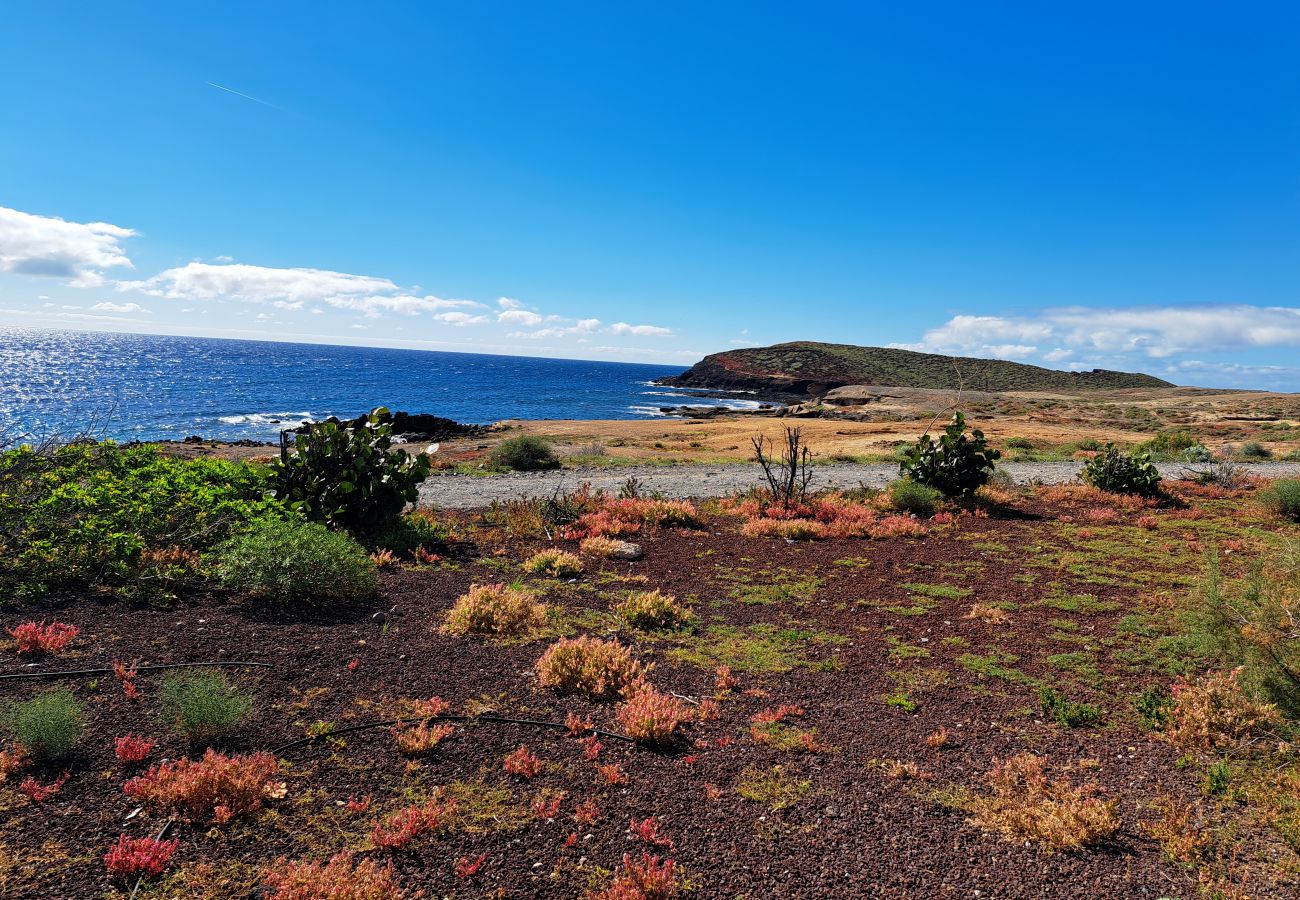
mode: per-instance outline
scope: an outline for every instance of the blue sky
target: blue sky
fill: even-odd
[[[551,356],[682,363],[733,346],[809,338],[1011,358],[1058,367],[1144,369],[1183,383],[1300,388],[1300,8],[1290,3],[1180,4],[346,3],[106,4],[16,1],[0,10],[0,326],[44,326],[409,346]]]

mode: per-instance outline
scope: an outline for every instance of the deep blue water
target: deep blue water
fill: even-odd
[[[594,362],[423,351],[178,337],[17,329],[0,331],[0,428],[9,435],[72,434],[94,421],[103,435],[120,440],[178,439],[193,434],[214,438],[274,440],[280,428],[329,415],[355,416],[379,405],[412,412],[425,412],[471,423],[489,423],[509,418],[628,419],[659,414],[658,407],[689,401],[689,395],[649,384],[652,379],[682,371],[680,366]]]

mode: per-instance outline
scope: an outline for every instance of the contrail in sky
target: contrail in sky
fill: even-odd
[[[213,82],[208,81],[207,84],[222,91],[227,92],[248,100],[276,109],[282,109],[272,103]]]

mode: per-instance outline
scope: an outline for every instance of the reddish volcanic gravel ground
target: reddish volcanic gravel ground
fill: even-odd
[[[366,854],[373,820],[455,782],[464,821],[452,833],[389,855],[400,883],[434,897],[577,897],[605,886],[624,855],[649,847],[628,833],[628,822],[655,816],[673,847],[649,849],[673,859],[689,897],[1195,897],[1195,874],[1168,859],[1139,825],[1158,792],[1193,799],[1198,776],[1175,766],[1180,751],[1138,728],[1130,699],[1145,687],[1171,679],[1123,654],[1144,646],[1120,625],[1148,597],[1184,593],[1201,557],[1183,533],[1206,523],[1160,509],[1161,532],[1150,537],[1132,526],[1136,511],[1087,530],[1060,520],[1078,511],[1022,498],[999,519],[963,516],[923,537],[797,543],[739,536],[735,518],[716,518],[707,532],[663,531],[639,535],[647,556],[633,563],[585,559],[585,575],[570,584],[524,575],[517,563],[543,544],[484,530],[434,567],[385,568],[377,600],[338,609],[262,609],[213,594],[188,594],[169,610],[81,596],[0,611],[0,625],[56,617],[82,629],[69,652],[29,668],[9,650],[3,673],[109,665],[113,659],[158,663],[221,660],[266,662],[272,667],[226,670],[256,695],[255,713],[220,749],[270,749],[301,737],[315,721],[345,726],[384,718],[393,699],[443,697],[453,709],[559,722],[576,711],[617,732],[613,706],[539,689],[532,668],[545,647],[560,633],[615,635],[651,664],[654,685],[694,701],[716,695],[714,664],[730,659],[740,686],[721,697],[719,719],[691,726],[689,742],[665,752],[606,738],[597,763],[621,766],[626,783],[605,785],[579,742],[560,729],[485,723],[460,726],[437,750],[413,763],[400,755],[387,728],[361,732],[283,752],[288,793],[257,814],[220,827],[180,821],[171,833],[182,840],[169,874],[139,896],[250,897],[261,871],[281,857],[323,859],[345,846]],[[127,767],[113,758],[113,738],[131,731],[160,739],[150,763],[189,752],[158,717],[156,675],[140,675],[141,699],[129,701],[113,677],[64,681],[89,707],[87,733],[65,766],[37,772],[47,782],[66,767],[72,777],[57,797],[33,805],[9,782],[1,786],[0,893],[7,897],[103,898],[111,887],[100,858],[119,834],[153,835],[166,820],[123,795],[123,781],[148,766]],[[1112,838],[1082,852],[1053,852],[982,831],[953,798],[977,790],[994,759],[1027,750],[1046,756],[1051,773],[1097,784],[1124,824]],[[448,607],[473,584],[523,578],[562,613],[535,639],[490,642],[439,631]],[[651,636],[622,628],[608,612],[611,599],[651,587],[690,603],[701,619],[694,634]],[[817,752],[782,752],[750,737],[750,716],[785,703],[806,711],[789,724],[816,731]],[[1101,727],[1068,728],[1045,722],[1037,701],[1040,681],[1107,711]],[[504,773],[501,759],[523,743],[545,762],[542,773],[530,781]],[[785,805],[742,797],[741,787],[774,772],[792,793]],[[528,803],[544,788],[566,794],[554,820],[532,818]],[[973,603],[1007,604],[1011,622],[999,626],[966,616]],[[1101,579],[1079,562],[1086,543],[1105,539],[1137,548],[1125,559],[1100,542],[1089,545]],[[1245,830],[1243,851],[1264,856],[1291,852]],[[23,699],[49,683],[3,681],[0,698]],[[1294,881],[1252,885],[1252,896],[1294,896]],[[974,672],[969,658],[994,655],[1006,677]],[[586,799],[600,806],[599,821],[579,826],[572,813]],[[1096,667],[1065,668],[1048,660],[1073,651]],[[487,854],[476,875],[457,877],[455,863]],[[943,749],[928,748],[925,737],[941,727],[952,735]],[[764,647],[726,645],[736,635],[769,638]],[[917,705],[912,713],[884,702],[899,692]],[[368,796],[371,809],[351,812],[344,802]],[[909,777],[890,761],[916,764]]]

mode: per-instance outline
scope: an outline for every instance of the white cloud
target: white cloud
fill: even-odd
[[[100,311],[118,313],[136,313],[138,312],[147,313],[150,311],[134,302],[130,302],[123,304],[118,304],[106,301],[94,304],[90,307],[92,311]]]
[[[639,325],[633,325],[623,322],[619,322],[609,326],[609,331],[617,335],[658,336],[671,336],[675,333],[669,328],[645,324]]]
[[[1172,305],[1156,307],[1102,308],[1075,307],[1047,309],[1028,316],[1012,317],[958,315],[925,333],[918,343],[892,345],[922,351],[1006,358],[1040,357],[1045,362],[1060,362],[1078,355],[1110,355],[1138,354],[1158,360],[1189,352],[1222,351],[1276,347],[1300,347],[1300,308],[1224,305]],[[1088,368],[1089,362],[1075,362],[1071,367]],[[1040,352],[1039,346],[1050,343],[1051,349]]]
[[[67,278],[75,286],[96,286],[103,282],[103,270],[115,267],[132,268],[132,263],[121,246],[122,241],[137,234],[130,229],[102,222],[86,223],[69,222],[59,218],[35,215],[0,206],[0,272]]]
[[[544,320],[543,316],[530,311],[514,307],[510,307],[497,314],[497,322],[530,328],[541,324]]]
[[[214,264],[191,262],[185,266],[169,269],[147,280],[118,282],[118,290],[137,290],[149,295],[172,299],[195,300],[227,299],[256,304],[269,303],[277,308],[292,311],[301,309],[307,304],[321,303],[375,317],[386,311],[407,315],[456,309],[481,308],[482,304],[473,301],[411,295],[389,279],[308,268],[281,268],[242,264]]]
[[[489,318],[483,315],[473,315],[468,313],[457,311],[440,313],[433,316],[435,320],[458,327],[480,324],[488,322]]]
[[[505,297],[501,297],[496,301],[499,307],[505,310],[513,310],[522,308],[523,305],[520,301]]]

